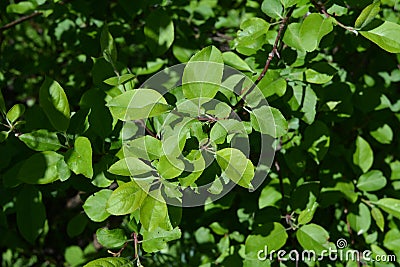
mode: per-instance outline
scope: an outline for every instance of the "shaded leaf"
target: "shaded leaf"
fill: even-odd
[[[156,9],[151,12],[147,17],[144,29],[144,33],[146,38],[146,43],[152,53],[156,55],[160,55],[167,51],[172,44],[174,40],[174,26],[173,22],[170,17],[165,11],[160,9]]]

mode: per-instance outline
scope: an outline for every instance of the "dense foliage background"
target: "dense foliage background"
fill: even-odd
[[[320,266],[399,266],[397,262],[386,263],[358,261],[279,262],[275,259],[262,261],[257,259],[257,252],[266,245],[271,249],[311,249],[317,252],[334,247],[339,239],[345,239],[350,249],[371,250],[373,255],[396,255],[400,260],[400,141],[396,133],[400,127],[400,3],[396,0],[343,0],[319,2],[303,0],[230,1],[226,0],[128,1],[29,0],[25,1],[0,1],[0,132],[0,242],[2,266],[80,266],[99,258],[111,257],[110,251],[121,258],[106,259],[111,266],[132,266],[139,264],[134,247],[139,248],[140,262],[145,266],[292,266],[305,264]],[[273,137],[278,138],[274,163],[267,178],[259,189],[250,193],[242,183],[220,200],[205,206],[183,209],[146,202],[135,203],[135,209],[114,208],[109,203],[115,201],[117,188],[134,184],[118,163],[120,158],[122,120],[111,107],[118,97],[138,87],[153,74],[165,67],[186,62],[198,51],[197,57],[227,64],[243,72],[254,81],[258,78],[271,54],[269,68],[258,86],[275,112],[273,116],[280,127]],[[249,111],[237,98],[219,92],[211,96],[231,106],[248,121],[250,145],[257,155],[261,130],[249,116],[258,110]],[[154,209],[162,210],[166,216],[155,218],[145,212]],[[122,200],[138,200],[137,189],[129,188],[133,198],[123,195]],[[220,163],[205,175],[220,174],[224,169]],[[160,173],[162,159],[152,161]],[[175,105],[174,97],[166,97],[169,105]]]

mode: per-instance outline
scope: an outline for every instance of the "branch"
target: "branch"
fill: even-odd
[[[323,6],[315,1],[316,0],[311,0],[311,2],[318,11],[323,14],[328,18],[332,18],[335,20],[336,24],[345,29],[355,34],[356,35],[358,35],[358,33],[356,29],[352,27],[348,26],[345,25],[338,21],[335,17],[330,14],[325,10],[324,6]]]
[[[242,97],[243,102],[249,93],[250,94],[261,80],[262,80],[268,70],[272,60],[275,56],[276,54],[279,58],[280,57],[278,51],[278,46],[284,31],[289,20],[294,10],[293,6],[288,12],[285,18],[284,17],[282,21],[280,24],[279,30],[272,49],[266,61],[266,63],[263,70],[257,79],[249,89],[245,92],[246,88],[244,88],[241,92],[241,96],[244,92],[244,94]]]
[[[19,18],[1,27],[0,28],[0,33],[19,24],[25,21],[35,17],[43,14],[42,12],[38,11],[34,11],[33,13]]]

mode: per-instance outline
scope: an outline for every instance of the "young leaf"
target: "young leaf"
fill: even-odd
[[[393,138],[393,132],[390,126],[386,124],[385,124],[382,126],[375,130],[370,132],[371,136],[373,137],[379,142],[383,144],[389,144],[392,142]]]
[[[51,183],[59,179],[63,181],[69,178],[70,174],[68,167],[64,160],[63,156],[55,152],[51,151],[47,151],[41,152],[35,154],[26,160],[22,165],[17,177],[20,180],[26,183],[33,184],[46,184]]]
[[[147,190],[146,188],[142,188],[136,181],[130,181],[132,182],[125,183],[121,185],[115,190],[113,192],[109,198],[107,202],[107,206],[106,211],[113,215],[123,215],[131,213],[138,209],[142,205],[143,201],[146,197],[147,194],[145,190]]]
[[[240,150],[233,148],[225,148],[220,150],[216,152],[216,157],[218,164],[221,168],[225,176],[237,184],[243,187],[248,188],[253,188],[251,182],[254,176],[254,167],[252,163]]]
[[[143,241],[142,242],[143,248],[147,253],[151,253],[159,251],[167,247],[167,242],[178,239],[181,237],[181,232],[179,228],[175,228],[172,230],[166,230],[159,227],[151,231],[146,231],[146,230],[142,233],[143,237]]]
[[[36,239],[43,231],[45,226],[46,218],[46,212],[45,207],[42,202],[42,195],[40,191],[36,189],[36,187],[28,185],[23,186],[16,199],[16,206],[17,222],[18,228],[23,237],[32,244],[33,244]]]
[[[381,189],[385,187],[387,182],[387,181],[382,172],[378,170],[372,170],[368,172],[363,174],[362,174],[358,180],[357,184],[357,188],[364,191],[376,191]]]
[[[351,228],[358,234],[356,235],[361,235],[369,230],[371,223],[371,216],[370,212],[368,208],[364,203],[360,203],[357,210],[352,211],[347,215],[347,219],[349,223]]]
[[[280,1],[278,0],[264,0],[261,6],[261,10],[268,16],[274,19],[276,19],[283,18],[282,14],[283,10],[283,7]]]
[[[20,135],[19,139],[23,142],[30,148],[36,151],[56,151],[62,146],[60,143],[56,133],[43,129],[41,129],[24,134]]]
[[[108,218],[111,214],[106,210],[107,202],[111,195],[113,191],[108,189],[102,189],[87,198],[83,206],[83,208],[85,212],[90,219],[95,222],[101,222]]]
[[[88,138],[84,137],[78,137],[75,141],[73,149],[69,150],[65,155],[65,160],[72,171],[76,174],[81,174],[88,178],[93,178],[92,155],[92,151],[91,144]]]
[[[137,157],[146,160],[154,160],[160,158],[162,153],[162,144],[160,140],[148,135],[135,139],[128,142],[124,145],[123,150],[125,157]]]
[[[186,98],[191,99],[195,98],[199,101],[204,101],[200,98],[205,98],[204,102],[214,98],[219,89],[222,79],[224,66],[223,63],[223,58],[221,53],[215,46],[208,46],[197,53],[191,58],[185,67],[182,79],[182,90]]]
[[[100,40],[101,50],[106,61],[107,61],[112,64],[115,64],[117,60],[117,51],[116,46],[114,42],[114,40],[111,34],[109,33],[108,26],[104,26],[101,33]]]
[[[150,194],[146,196],[140,208],[140,221],[144,229],[148,231],[153,231],[159,228],[163,229],[168,230],[172,229],[168,215],[168,210],[167,205],[164,201],[162,202],[158,200],[162,198],[160,190],[159,190],[153,194],[155,194],[155,196],[150,195]]]
[[[226,52],[222,53],[222,55],[224,63],[238,70],[245,71],[253,72],[253,71],[247,63],[236,54],[233,52],[231,51]]]
[[[359,136],[358,136],[356,140],[356,149],[354,154],[353,155],[353,163],[357,166],[359,166],[361,170],[365,173],[370,169],[373,163],[374,155],[373,157],[373,152],[370,146],[366,140]]]
[[[329,238],[329,233],[322,227],[318,225],[314,224],[309,224],[301,227],[297,230],[296,235],[298,241],[302,247],[306,250],[312,250],[318,255],[322,253],[322,251],[326,251],[330,247]]]
[[[135,262],[130,259],[126,258],[118,257],[110,257],[106,258],[100,258],[92,261],[83,266],[86,267],[98,267],[100,266],[115,267],[121,266],[126,267],[132,267],[137,266]]]
[[[8,120],[12,123],[13,123],[24,114],[25,110],[25,106],[22,104],[16,104],[7,112],[6,116]]]
[[[134,176],[139,175],[153,171],[155,170],[150,166],[145,163],[141,160],[137,158],[133,157],[126,157],[113,164],[108,170],[110,173],[123,176]]]
[[[355,22],[355,28],[359,28],[357,29],[363,28],[371,22],[376,16],[379,13],[380,9],[380,1],[375,1],[375,2],[369,5],[363,9],[361,13],[358,17]]]
[[[380,208],[386,212],[400,219],[400,201],[399,199],[389,198],[383,198],[373,204],[375,204]]]
[[[400,53],[400,39],[397,37],[400,36],[400,25],[389,21],[385,21],[380,25],[372,30],[364,31],[360,31],[361,35],[373,42],[385,50],[392,53]]]
[[[105,228],[99,228],[96,232],[96,237],[100,244],[105,247],[108,248],[115,248],[123,246],[127,239],[123,229],[114,229],[110,230]]]
[[[318,46],[322,38],[333,30],[333,18],[325,18],[321,15],[316,13],[312,13],[305,18],[300,28],[300,35],[301,44],[304,50],[311,52],[318,48]]]
[[[382,232],[384,231],[385,221],[384,217],[382,213],[378,208],[374,207],[371,210],[371,214],[376,223],[376,224]]]
[[[246,20],[241,23],[240,28],[241,30],[238,32],[237,37],[234,41],[234,45],[237,51],[240,53],[248,56],[254,54],[261,49],[266,42],[266,35],[270,26],[271,25],[261,18],[254,17]]]
[[[55,81],[48,77],[47,76],[44,82],[40,89],[39,94],[39,98],[40,104],[51,123],[54,128],[59,131],[65,132],[69,126],[70,118],[70,110],[68,100],[66,95],[63,89],[58,82]]]
[[[152,53],[156,55],[160,55],[166,52],[172,44],[174,40],[174,25],[170,15],[167,14],[164,10],[160,9],[156,9],[151,12],[147,17],[144,29],[144,33],[146,38],[146,43]]]
[[[183,172],[185,168],[185,163],[181,160],[176,158],[170,157],[164,155],[163,157],[162,155],[157,166],[157,170],[160,176],[165,179],[170,179],[174,178],[178,176]]]
[[[136,120],[153,117],[164,113],[170,110],[170,107],[166,101],[161,94],[154,90],[150,89],[133,89],[135,90],[128,91],[111,99],[107,104],[114,118],[124,121]]]

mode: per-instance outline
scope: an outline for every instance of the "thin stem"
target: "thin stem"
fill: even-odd
[[[278,46],[280,42],[287,24],[294,10],[293,6],[288,12],[285,18],[283,18],[280,24],[279,30],[277,35],[272,49],[270,53],[269,54],[262,72],[261,73],[256,80],[248,90],[246,92],[246,88],[245,88],[241,91],[242,99],[244,101],[247,96],[247,95],[251,93],[257,85],[263,78],[267,72],[269,68],[273,58],[274,58],[276,54],[279,58],[280,56],[278,50]]]
[[[42,12],[36,11],[33,12],[33,13],[19,18],[1,27],[0,28],[0,33],[19,24],[25,21],[40,15],[42,15]]]

